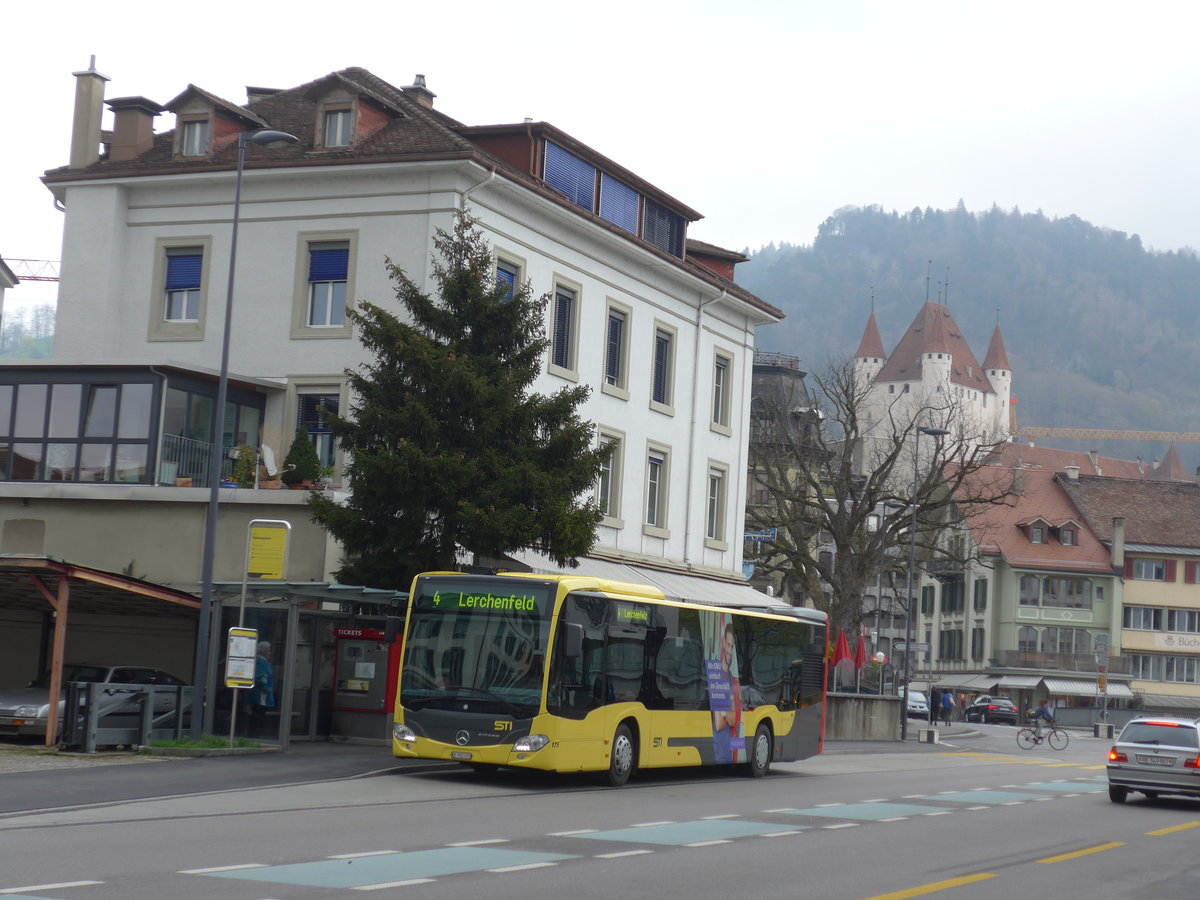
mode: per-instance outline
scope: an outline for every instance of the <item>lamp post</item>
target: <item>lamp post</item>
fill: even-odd
[[[913,592],[913,584],[915,564],[917,513],[917,499],[919,475],[918,463],[919,459],[919,439],[921,434],[937,437],[948,435],[949,430],[927,427],[917,427],[914,441],[914,458],[913,495],[911,499],[910,524],[910,551],[907,578],[907,603],[905,619],[905,654],[904,658],[901,727],[900,738],[903,743],[907,737],[907,707],[911,669],[911,659],[912,627],[914,601]],[[928,695],[931,702],[932,693]]]
[[[228,366],[231,338],[234,283],[240,211],[240,196],[247,143],[270,147],[281,147],[298,141],[297,136],[281,131],[267,129],[240,133],[237,140],[237,161],[226,301],[217,397],[213,420],[213,429],[209,471],[209,494],[205,533],[202,554],[201,595],[194,666],[191,732],[192,739],[199,739],[203,732],[209,656],[215,550],[221,469],[223,464],[223,439],[228,383]]]

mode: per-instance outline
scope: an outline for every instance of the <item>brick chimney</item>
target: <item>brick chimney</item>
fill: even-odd
[[[413,84],[402,88],[403,92],[424,107],[432,109],[434,105],[434,99],[437,95],[427,89],[424,74],[415,75]]]
[[[111,79],[95,71],[95,55],[90,58],[89,69],[72,73],[77,79],[74,108],[69,167],[73,170],[84,169],[100,159],[101,121],[103,110],[104,83]]]
[[[128,160],[136,157],[150,148],[154,139],[153,118],[163,111],[163,106],[143,97],[116,98],[105,104],[114,112],[114,127],[110,155],[111,160]]]

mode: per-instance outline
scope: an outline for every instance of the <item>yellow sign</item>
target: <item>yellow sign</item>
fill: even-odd
[[[227,647],[225,683],[228,688],[249,688],[254,686],[258,630],[234,627],[229,629]]]
[[[285,576],[285,561],[287,545],[288,529],[277,526],[251,523],[249,545],[249,557],[247,572],[248,577],[264,580],[283,580]]]

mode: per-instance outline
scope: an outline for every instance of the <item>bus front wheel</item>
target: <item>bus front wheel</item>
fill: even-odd
[[[617,727],[612,743],[608,776],[610,784],[615,787],[623,786],[628,782],[636,769],[636,749],[630,729],[626,724],[622,724]]]
[[[760,723],[756,731],[750,750],[748,762],[748,771],[751,776],[757,778],[762,777],[769,771],[772,753],[770,729],[766,723]]]

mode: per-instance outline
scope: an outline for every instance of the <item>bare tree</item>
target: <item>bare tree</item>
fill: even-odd
[[[856,374],[853,363],[841,363],[816,376],[813,394],[797,379],[782,379],[773,391],[756,378],[751,437],[751,500],[747,512],[747,530],[775,529],[775,539],[759,541],[752,558],[761,573],[777,576],[798,596],[829,615],[832,628],[856,631],[863,620],[863,594],[908,565],[913,510],[916,518],[915,550],[918,566],[962,565],[969,542],[944,539],[975,505],[1007,502],[1012,492],[1011,478],[997,469],[994,478],[984,469],[1001,440],[977,427],[961,397],[950,392],[883,403]]]

